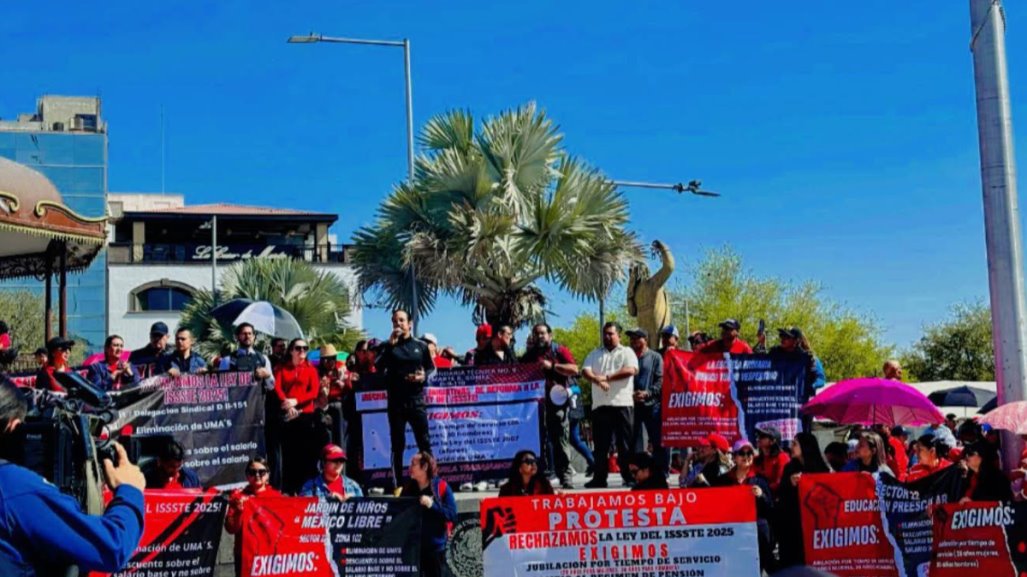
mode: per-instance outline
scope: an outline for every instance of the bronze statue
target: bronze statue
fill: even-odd
[[[650,345],[655,348],[659,346],[659,330],[671,324],[671,310],[668,296],[663,287],[669,279],[675,267],[674,259],[669,249],[661,241],[657,240],[651,244],[652,255],[661,259],[661,268],[650,277],[647,263],[639,263],[631,268],[627,291],[627,299],[628,313],[637,319],[638,326],[648,332]]]

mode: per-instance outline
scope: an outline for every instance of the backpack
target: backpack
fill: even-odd
[[[438,498],[441,498],[444,493],[448,490],[448,485],[444,479],[438,479]],[[451,538],[453,533],[454,527],[454,523],[450,521],[446,521],[446,531],[447,539]]]

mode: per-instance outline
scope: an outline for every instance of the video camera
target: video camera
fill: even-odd
[[[104,435],[104,428],[118,417],[111,397],[75,372],[54,372],[54,377],[68,394],[62,395],[46,391],[28,391],[31,399],[29,412],[24,422],[16,431],[7,458],[42,475],[63,492],[77,498],[85,511],[96,514],[103,512],[102,493],[103,479],[99,465],[105,458],[117,463],[117,456],[112,441]]]

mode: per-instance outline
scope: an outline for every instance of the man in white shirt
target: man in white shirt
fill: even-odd
[[[638,371],[638,358],[631,349],[620,344],[620,325],[611,321],[603,326],[603,346],[591,351],[583,365],[583,377],[592,383],[592,426],[596,460],[593,479],[584,486],[588,488],[606,488],[609,469],[609,451],[612,439],[616,439],[618,462],[622,477],[627,485],[632,482],[628,469],[628,461],[630,457],[629,442],[631,438],[633,415],[633,380]]]

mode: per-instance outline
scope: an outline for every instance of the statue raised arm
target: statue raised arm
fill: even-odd
[[[663,287],[671,277],[675,267],[675,261],[668,247],[658,240],[651,244],[653,255],[661,259],[661,268],[650,277],[647,265],[642,263],[632,267],[627,289],[628,313],[637,319],[637,324],[649,333],[651,346],[658,347],[658,334],[661,329],[671,323],[671,313],[668,296]]]

